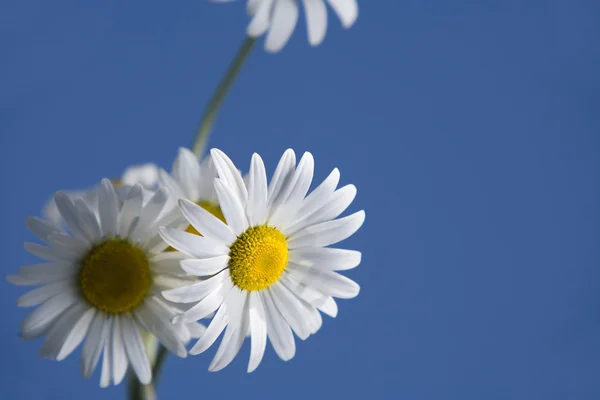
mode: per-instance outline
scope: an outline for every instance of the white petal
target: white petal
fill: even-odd
[[[117,385],[121,383],[127,371],[128,363],[127,355],[125,351],[121,329],[121,322],[123,318],[128,318],[119,315],[115,315],[113,324],[112,335],[112,359],[113,365],[112,369],[113,373],[114,384]]]
[[[230,280],[228,270],[225,270],[215,276],[201,282],[163,292],[162,294],[167,300],[178,303],[189,303],[199,301],[217,289],[224,280]]]
[[[335,318],[336,317],[338,312],[338,308],[337,304],[333,298],[334,297],[328,297],[326,301],[322,305],[318,307],[319,310],[333,318]]]
[[[27,217],[26,221],[26,225],[30,231],[40,239],[46,242],[48,237],[52,234],[61,232],[61,230],[52,222],[35,217]]]
[[[233,283],[229,280],[224,281],[216,289],[187,311],[173,320],[174,322],[178,322],[182,321],[187,323],[194,322],[207,317],[214,312],[223,304],[224,300],[233,287]]]
[[[181,199],[179,202],[179,206],[182,213],[194,228],[204,236],[207,236],[215,239],[226,245],[229,245],[234,242],[236,238],[229,226],[213,215],[208,211],[194,203],[185,199]]]
[[[314,308],[311,306],[305,303],[306,307],[310,310],[311,316],[311,334],[315,333],[321,328],[323,320],[321,315],[316,308]]]
[[[119,209],[117,196],[111,182],[107,179],[103,179],[98,194],[99,217],[102,230],[105,235],[116,235],[118,231],[118,217]]]
[[[150,294],[154,296],[159,296],[162,291],[170,290],[176,288],[182,287],[182,286],[197,280],[190,280],[188,276],[182,277],[175,277],[171,275],[162,275],[160,274],[153,277],[153,284],[150,290]]]
[[[298,17],[298,5],[295,0],[278,0],[275,4],[272,19],[272,24],[266,38],[265,49],[269,52],[276,52],[280,51],[289,39],[297,23]]]
[[[227,267],[228,262],[230,258],[228,255],[223,255],[210,258],[200,259],[195,259],[185,260],[181,261],[181,267],[188,273],[192,275],[201,276],[199,277],[213,275],[218,273]]]
[[[140,214],[139,221],[136,226],[131,235],[131,240],[139,242],[145,242],[156,234],[156,230],[154,224],[161,212],[167,202],[168,196],[166,192],[162,189],[158,189],[143,207]]]
[[[174,163],[172,172],[173,176],[183,190],[186,198],[195,199],[199,198],[198,182],[200,181],[200,167],[198,158],[189,150],[185,148],[180,148],[178,154]]]
[[[56,204],[67,227],[71,233],[81,239],[86,240],[86,236],[84,232],[80,226],[80,218],[74,204],[66,193],[62,192],[57,192],[55,196],[55,200]]]
[[[320,305],[325,303],[327,298],[322,294],[312,288],[308,288],[302,284],[298,284],[286,274],[280,281],[281,285],[290,291],[293,295],[297,297],[296,312],[302,314],[300,318],[305,325],[305,329],[309,331],[311,334],[316,333],[322,324],[322,318],[317,310]]]
[[[50,248],[33,243],[26,242],[23,247],[32,254],[44,259],[51,260],[68,260],[77,261],[81,258],[82,252],[86,250],[89,245],[84,244],[81,240],[76,239],[64,233],[56,232],[51,234],[47,237],[47,241],[50,246]]]
[[[43,207],[42,212],[43,217],[53,224],[58,228],[61,228],[63,225],[63,221],[59,211],[54,200],[54,196],[49,200],[47,201]]]
[[[296,348],[294,338],[290,327],[274,304],[272,296],[268,292],[264,292],[262,297],[263,297],[266,313],[268,337],[276,353],[282,360],[286,361],[294,357]]]
[[[244,205],[239,200],[238,196],[234,194],[233,190],[222,179],[215,179],[215,188],[219,201],[220,206],[228,225],[231,229],[234,235],[238,235],[244,232],[249,226],[244,209]]]
[[[122,337],[125,350],[137,377],[142,384],[149,384],[151,381],[152,374],[149,361],[145,349],[139,330],[131,318],[125,317],[122,320]]]
[[[89,208],[84,200],[80,198],[76,198],[74,202],[75,207],[79,216],[79,225],[86,237],[90,242],[94,242],[102,237],[102,232],[96,216]]]
[[[169,321],[172,314],[163,303],[155,298],[148,298],[144,304],[134,311],[134,316],[146,330],[154,334],[167,349],[180,357],[186,357],[186,352],[185,347],[178,337],[175,331],[177,327]]]
[[[180,184],[170,175],[165,171],[161,169],[159,172],[159,185],[165,188],[170,195],[176,200],[180,198],[185,198],[186,196]],[[195,201],[197,199],[191,199]]]
[[[263,357],[265,351],[267,339],[267,333],[266,316],[264,307],[260,292],[255,291],[250,293],[249,300],[249,319],[251,335],[251,350],[250,361],[248,367],[248,372],[254,371],[260,363]]]
[[[111,356],[112,356],[112,335],[113,317],[109,315],[105,323],[105,328],[107,331],[104,343],[103,355],[100,384],[100,387],[104,388],[109,386],[113,376]]]
[[[241,323],[241,321],[230,321],[226,329],[220,344],[216,353],[208,367],[208,372],[216,372],[222,369],[232,361],[239,352],[243,343],[245,337]]]
[[[67,290],[74,290],[74,285],[70,281],[65,280],[61,281],[48,284],[28,292],[17,300],[17,305],[20,307],[32,307],[43,303],[55,296]]]
[[[218,173],[215,166],[214,162],[211,156],[209,154],[200,164],[200,181],[197,183],[199,196],[199,200],[203,201],[216,202],[216,194],[214,190],[214,179],[218,177]]]
[[[306,152],[300,161],[297,168],[289,182],[282,187],[280,197],[273,205],[272,213],[269,219],[269,223],[276,227],[285,226],[287,221],[294,218],[298,208],[299,207],[311,184],[314,171],[314,159],[311,153]]]
[[[341,298],[349,299],[357,296],[360,290],[360,286],[355,282],[348,278],[335,272],[322,270],[301,266],[291,263],[290,262],[286,271],[299,283],[304,285],[313,287],[325,295]]]
[[[55,261],[57,262],[35,264],[19,267],[18,275],[8,276],[7,279],[15,284],[24,285],[40,285],[67,280],[75,276],[79,272],[72,263],[68,261]]]
[[[307,23],[309,43],[313,46],[319,45],[323,40],[325,36],[327,28],[327,12],[325,4],[323,0],[303,0]]]
[[[131,229],[134,222],[140,215],[143,203],[143,187],[139,184],[132,187],[124,203],[120,214],[119,229],[119,235],[122,237],[127,237]]]
[[[291,149],[287,149],[282,156],[278,164],[268,187],[268,195],[267,208],[270,209],[277,203],[282,191],[283,187],[287,186],[288,182],[293,176],[296,165],[296,159],[294,151]]]
[[[336,167],[323,182],[304,199],[297,215],[303,216],[312,214],[316,210],[326,204],[328,199],[334,192],[339,182],[340,176],[339,170]]]
[[[360,264],[361,260],[361,253],[357,251],[332,248],[309,247],[291,250],[289,253],[289,261],[301,265],[308,267],[312,267],[324,270],[335,271],[352,269]]]
[[[34,255],[40,258],[48,260],[59,260],[63,259],[63,254],[55,249],[40,245],[36,243],[25,242],[24,245],[25,250]]]
[[[200,338],[206,331],[206,327],[203,325],[199,323],[195,322],[191,323],[186,323],[185,326],[186,326],[190,333],[191,338]]]
[[[79,320],[84,314],[87,308],[86,304],[80,303],[74,305],[67,310],[58,318],[49,331],[40,349],[40,357],[51,359],[56,359],[71,332]]]
[[[178,276],[187,275],[185,271],[181,268],[180,264],[181,260],[185,259],[187,256],[182,253],[178,252],[163,252],[158,254],[151,257],[150,262],[153,272],[157,274],[165,274],[169,275]]]
[[[53,297],[29,314],[22,322],[20,326],[22,338],[23,337],[27,339],[37,337],[46,333],[59,316],[63,314],[71,305],[75,303],[76,298],[73,292],[68,291]]]
[[[228,254],[229,250],[227,246],[209,237],[203,237],[180,230],[169,228],[161,228],[159,232],[164,241],[175,249],[192,257],[198,258],[202,258],[226,254]]]
[[[263,5],[263,0],[248,0],[247,7],[247,9],[248,15],[252,16],[253,15],[257,12],[258,8],[262,3]],[[229,0],[222,0],[224,1],[231,1]]]
[[[88,333],[85,342],[83,346],[81,364],[82,372],[85,378],[89,378],[92,374],[99,360],[108,332],[108,326],[105,315],[101,312],[97,312],[88,330]]]
[[[121,179],[125,185],[134,185],[140,183],[146,188],[151,189],[156,185],[158,178],[158,167],[154,164],[150,163],[146,163],[141,165],[137,165],[127,168],[124,172]]]
[[[76,323],[73,327],[70,333],[65,340],[61,349],[56,358],[59,362],[72,353],[79,345],[85,337],[96,312],[94,308],[89,307]]]
[[[316,308],[320,307],[327,302],[328,297],[313,287],[311,286],[304,285],[295,280],[290,274],[286,272],[281,278],[281,281],[294,295]]]
[[[198,340],[190,350],[189,353],[193,355],[199,354],[207,350],[215,341],[228,324],[229,320],[226,304],[223,304],[216,313],[203,336]]]
[[[232,295],[228,300],[229,310],[238,310],[240,312],[230,313],[230,321],[221,343],[212,361],[209,366],[208,370],[212,372],[218,371],[226,367],[235,357],[239,352],[245,338],[248,327],[247,292],[235,288],[231,291]]]
[[[248,197],[248,193],[244,182],[240,172],[235,166],[234,164],[225,153],[218,149],[211,149],[211,156],[212,158],[219,177],[221,179],[232,189],[234,194],[238,197],[240,203],[244,205],[247,203]]]
[[[345,28],[348,28],[352,26],[356,20],[358,16],[358,5],[356,0],[327,0],[330,5],[337,14]]]
[[[304,228],[288,238],[288,247],[292,249],[303,247],[322,247],[334,244],[347,238],[357,231],[363,223],[365,218],[365,211],[359,211],[349,216],[339,219],[322,223]]]
[[[247,29],[247,35],[251,37],[258,37],[262,35],[266,32],[270,25],[271,21],[271,16],[272,8],[274,0],[257,0],[254,2],[262,1],[259,7],[255,9],[252,15],[254,15]]]
[[[247,213],[250,226],[259,225],[265,223],[265,219],[268,191],[266,173],[264,163],[260,156],[255,152],[252,157],[249,175],[248,198],[248,202],[246,211]]]
[[[296,222],[293,225],[285,227],[285,234],[290,235],[305,227],[332,220],[338,217],[353,201],[356,195],[356,187],[353,185],[347,185],[333,193],[328,200],[328,202],[311,214],[304,217],[297,218]]]
[[[61,260],[67,260],[75,264],[79,264],[81,260],[90,248],[90,243],[86,244],[78,239],[63,233],[56,233],[50,235],[48,238],[48,242],[58,256],[55,258]],[[31,251],[29,247],[26,245],[27,250]]]
[[[278,310],[299,338],[304,340],[311,334],[304,319],[306,315],[303,312],[303,307],[299,299],[295,296],[282,284],[278,282],[270,287],[268,289]]]

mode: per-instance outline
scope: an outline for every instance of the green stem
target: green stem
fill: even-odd
[[[244,64],[244,63],[254,46],[256,39],[248,37],[242,45],[239,51],[228,68],[225,75],[220,82],[215,92],[209,102],[205,110],[200,123],[195,140],[192,147],[192,151],[199,157],[202,155],[210,133],[218,112],[227,94]]]

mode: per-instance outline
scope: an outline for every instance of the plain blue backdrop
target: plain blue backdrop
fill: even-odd
[[[317,181],[338,166],[344,184],[355,183],[359,194],[349,211],[367,210],[363,228],[342,246],[363,251],[363,264],[347,274],[363,288],[357,299],[341,301],[337,319],[325,317],[321,331],[298,345],[296,357],[287,363],[278,359],[270,346],[258,370],[247,375],[248,340],[234,363],[219,373],[206,372],[215,350],[183,360],[169,357],[158,389],[162,399],[232,399],[598,399],[600,395],[600,201],[600,4],[595,0],[361,0],[358,23],[346,32],[332,13],[325,43],[316,49],[308,46],[304,16],[284,51],[273,56],[256,47],[220,114],[210,145],[221,148],[246,170],[253,151],[261,153],[271,174],[281,153],[288,147],[315,154]],[[22,223],[27,215],[36,215],[55,190],[84,188],[106,177],[116,177],[130,164],[152,161],[169,169],[179,146],[190,146],[203,107],[242,41],[248,20],[242,2],[221,5],[202,0],[162,1],[4,0],[0,6],[0,113],[3,228],[1,273],[8,274],[36,259],[23,250],[22,242],[35,240]],[[40,341],[26,342],[18,338],[18,325],[28,312],[13,305],[24,289],[1,283],[0,386],[3,399],[102,399],[123,397],[124,386],[100,390],[98,370],[89,382],[79,375],[79,350],[61,363],[38,358]]]

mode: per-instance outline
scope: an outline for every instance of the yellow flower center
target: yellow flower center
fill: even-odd
[[[200,206],[222,221],[222,222],[226,223],[225,218],[219,206],[207,201],[203,201],[195,203]],[[184,230],[189,233],[201,236],[203,235],[197,231],[191,224]],[[165,250],[169,252],[176,251],[176,249],[170,247]]]
[[[266,226],[256,226],[250,228],[237,238],[230,248],[230,259],[228,264],[232,281],[235,285],[244,290],[249,291],[263,290],[279,280],[288,264],[288,250],[286,238],[279,230]]]
[[[106,241],[92,248],[81,261],[81,270],[79,276],[79,281],[83,297],[94,307],[108,313],[122,313],[136,309],[148,294],[152,284],[152,276],[149,261],[144,251],[135,245],[125,240],[118,238],[114,238]]]

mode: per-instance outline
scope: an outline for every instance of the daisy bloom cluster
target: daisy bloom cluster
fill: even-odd
[[[160,228],[161,237],[171,246],[187,256],[181,263],[181,268],[203,281],[162,292],[164,297],[174,303],[195,304],[172,321],[190,323],[207,317],[216,312],[206,331],[190,350],[190,354],[199,354],[211,347],[221,333],[225,331],[222,341],[209,367],[212,372],[226,367],[237,355],[247,334],[251,337],[251,351],[248,372],[254,371],[261,362],[268,338],[278,356],[286,361],[295,355],[294,332],[302,341],[317,332],[322,324],[321,312],[335,318],[338,310],[335,298],[352,299],[360,292],[358,284],[337,272],[357,267],[362,255],[357,251],[327,247],[347,238],[359,229],[365,218],[364,210],[339,219],[356,195],[356,188],[351,184],[338,189],[339,172],[336,168],[312,193],[308,193],[313,178],[314,162],[311,153],[305,153],[297,166],[295,154],[291,149],[284,153],[269,184],[266,175],[264,163],[258,154],[253,154],[247,185],[234,163],[222,152],[213,148],[211,155],[218,175],[214,186],[224,221],[194,202],[183,199],[178,201],[182,214],[201,236],[171,227]]]
[[[7,278],[15,285],[40,286],[18,299],[17,304],[22,307],[37,307],[21,324],[21,336],[27,340],[46,335],[40,352],[43,357],[61,360],[70,354],[83,342],[81,367],[84,376],[88,377],[92,374],[102,354],[101,387],[120,383],[130,365],[141,383],[151,382],[151,367],[144,346],[143,335],[154,334],[167,349],[181,357],[185,357],[187,353],[185,345],[193,337],[199,337],[205,330],[199,323],[170,323],[171,318],[187,308],[180,308],[163,299],[159,292],[189,284],[189,279],[179,265],[181,254],[163,252],[168,246],[157,233],[162,226],[178,226],[179,221],[164,209],[169,197],[163,189],[156,190],[146,199],[141,183],[117,192],[111,181],[104,179],[98,188],[85,196],[73,198],[60,191],[55,195],[55,204],[66,229],[49,221],[33,217],[27,218],[27,227],[48,246],[31,243],[25,243],[26,250],[48,262],[20,267],[18,273]]]

